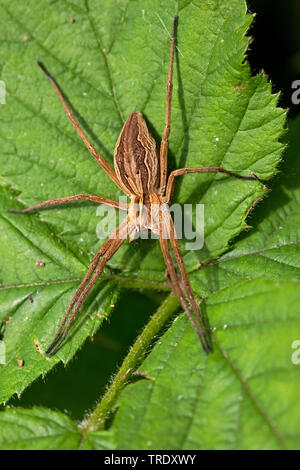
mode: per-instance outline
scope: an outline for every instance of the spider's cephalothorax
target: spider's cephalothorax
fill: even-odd
[[[154,139],[149,131],[141,113],[135,111],[129,116],[124,125],[117,142],[114,154],[114,169],[96,150],[85,135],[74,115],[70,110],[55,80],[40,61],[38,64],[49,79],[55,90],[71,122],[84,142],[91,154],[116,185],[130,198],[130,204],[125,204],[99,195],[82,194],[56,199],[49,200],[23,210],[12,210],[8,212],[26,213],[35,210],[68,202],[83,200],[88,200],[95,203],[108,205],[127,212],[127,216],[114,233],[106,240],[92,260],[88,271],[74,295],[55,337],[46,351],[52,357],[65,339],[71,325],[88,294],[100,276],[107,262],[119,248],[126,238],[133,240],[137,231],[150,230],[158,236],[161,248],[166,265],[166,275],[170,283],[199,338],[205,352],[210,352],[210,344],[209,337],[204,327],[204,322],[198,303],[195,299],[191,289],[179,246],[173,221],[166,206],[172,195],[176,176],[192,173],[224,173],[237,178],[248,180],[254,180],[259,178],[253,173],[249,176],[243,176],[220,167],[181,168],[172,172],[167,179],[167,166],[168,140],[170,129],[173,63],[178,17],[174,18],[166,96],[166,115],[165,126],[159,150]]]

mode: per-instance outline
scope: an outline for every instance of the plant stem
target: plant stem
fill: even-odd
[[[171,318],[179,304],[178,297],[171,293],[158,309],[137,339],[124,360],[120,368],[106,392],[99,403],[90,415],[80,426],[83,437],[87,436],[89,432],[97,430],[103,429],[106,421],[112,410],[121,391],[132,375],[147,353],[155,337]]]

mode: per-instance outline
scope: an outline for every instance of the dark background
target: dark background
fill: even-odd
[[[20,400],[16,398],[9,402],[14,405],[26,407],[36,405],[46,406],[68,412],[74,419],[83,419],[84,413],[92,408],[100,393],[103,393],[110,378],[117,370],[128,350],[150,315],[155,311],[160,300],[159,295],[151,299],[147,293],[140,293],[130,291],[120,300],[109,321],[96,336],[93,342],[87,341],[84,347],[76,354],[76,358],[65,369],[63,365],[58,366],[44,379],[40,379],[25,391]],[[254,75],[263,69],[273,83],[273,91],[282,91],[279,103],[280,107],[289,108],[289,117],[295,117],[300,111],[300,106],[292,105],[291,98],[293,91],[291,86],[293,81],[300,78],[300,0],[248,0],[249,11],[257,14],[248,34],[253,38],[248,51],[248,59]]]
[[[294,117],[300,113],[300,105],[293,105],[291,98],[293,91],[291,86],[293,81],[300,78],[300,0],[247,0],[248,8],[251,13],[256,13],[256,17],[250,29],[249,33],[253,40],[250,45],[248,53],[248,58],[253,74],[257,73],[263,69],[272,82],[274,91],[282,91],[279,106],[289,109],[289,117]]]

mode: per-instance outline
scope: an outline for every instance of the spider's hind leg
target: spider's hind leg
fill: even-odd
[[[160,243],[165,262],[167,267],[167,271],[170,278],[172,287],[177,296],[178,296],[182,306],[190,321],[200,341],[205,353],[211,352],[211,347],[208,335],[205,328],[203,318],[199,306],[194,298],[184,266],[182,257],[175,234],[175,229],[170,214],[162,209],[160,217]],[[181,275],[181,279],[178,278],[170,250],[169,241],[170,241],[175,254],[175,256],[179,269]],[[165,235],[169,232],[170,238]]]
[[[71,326],[86,297],[102,273],[107,262],[119,248],[125,240],[130,232],[131,228],[129,228],[129,218],[127,217],[113,234],[107,239],[93,259],[86,275],[82,281],[74,296],[60,325],[55,337],[45,352],[48,355],[53,356],[64,341]]]

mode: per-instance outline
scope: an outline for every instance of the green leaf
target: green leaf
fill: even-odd
[[[48,371],[59,361],[68,362],[88,336],[93,336],[103,321],[108,316],[116,301],[118,294],[117,285],[112,281],[108,282],[102,281],[88,300],[86,308],[82,313],[78,323],[72,331],[66,344],[51,361],[43,352],[49,344],[49,339],[54,336],[65,311],[78,285],[79,279],[73,278],[72,269],[82,270],[82,265],[72,252],[56,238],[46,225],[34,217],[23,217],[10,220],[5,209],[12,206],[6,190],[0,189],[0,198],[4,211],[0,218],[0,227],[2,235],[1,258],[1,278],[6,280],[6,284],[0,287],[0,319],[6,322],[4,333],[5,355],[5,364],[0,363],[0,402],[6,401],[15,393],[20,394],[31,382]],[[45,266],[36,265],[36,261],[44,262]],[[21,367],[18,361],[23,361]]]
[[[70,418],[64,414],[49,410],[49,409],[36,407],[28,410],[20,408],[8,409],[4,412],[0,412],[0,450],[75,450],[79,449],[90,450],[114,449],[114,442],[112,433],[106,431],[98,432],[91,432],[87,438],[83,436],[80,430]]]
[[[254,229],[247,231],[234,245],[231,250],[211,263],[203,270],[199,270],[193,273],[192,282],[195,289],[207,295],[211,292],[236,283],[242,280],[248,280],[262,277],[269,280],[300,282],[300,189],[299,185],[300,165],[299,155],[300,143],[299,137],[300,119],[289,120],[289,128],[284,140],[288,145],[285,155],[284,161],[281,165],[280,172],[272,182],[271,191],[268,198],[256,210],[253,221],[249,217],[249,223],[254,225]]]
[[[197,292],[206,291],[206,298],[201,307],[205,310],[215,337],[214,353],[206,358],[202,355],[192,330],[184,317],[176,320],[169,331],[155,348],[139,370],[151,379],[126,387],[119,400],[119,408],[112,428],[117,435],[117,448],[174,449],[275,449],[283,448],[299,449],[299,422],[300,413],[298,391],[300,378],[299,359],[299,350],[294,342],[300,339],[299,299],[300,295],[299,274],[300,253],[299,248],[299,197],[299,138],[300,118],[289,121],[289,131],[284,140],[289,143],[280,173],[274,180],[269,198],[256,210],[253,218],[254,228],[235,243],[232,250],[201,270],[192,274],[193,286]]]
[[[299,298],[300,294],[300,284],[256,280],[240,283],[211,295],[206,302],[206,310],[215,335],[214,353],[208,356],[203,355],[198,341],[189,323],[183,315],[176,320],[142,365],[140,371],[151,380],[142,380],[127,387],[122,393],[118,404],[119,408],[111,430],[115,431],[118,449],[154,449],[158,450],[195,449],[279,449],[284,448],[299,449],[300,421],[299,394],[300,368],[292,363],[293,342],[300,338]]]
[[[113,433],[112,433],[108,431],[94,431],[89,434],[83,441],[82,450],[111,450],[115,449],[115,445]]]
[[[107,160],[112,163],[113,150],[124,120],[135,108],[143,112],[155,137],[159,141],[164,125],[166,81],[170,48],[169,35],[174,15],[179,14],[178,47],[174,77],[174,92],[169,159],[169,168],[219,165],[246,175],[253,171],[265,179],[273,176],[283,145],[279,143],[286,112],[276,107],[278,96],[271,94],[271,86],[263,74],[252,78],[244,57],[248,39],[244,36],[251,21],[243,0],[167,1],[96,2],[88,0],[70,3],[33,1],[16,4],[3,0],[1,4],[0,56],[5,58],[0,70],[8,92],[6,105],[0,108],[1,225],[1,270],[0,313],[7,321],[4,339],[7,353],[7,365],[0,365],[1,389],[0,401],[5,401],[14,393],[19,393],[38,376],[47,373],[60,359],[67,363],[87,337],[94,334],[104,317],[109,315],[119,293],[114,282],[100,282],[72,328],[69,340],[51,361],[41,354],[53,337],[79,281],[84,275],[91,257],[100,245],[96,235],[97,216],[95,207],[87,204],[42,211],[34,215],[7,214],[7,208],[21,208],[52,198],[82,193],[94,193],[117,199],[121,193],[92,159],[69,122],[49,82],[34,63],[41,59],[58,81],[90,139]],[[261,183],[211,175],[188,175],[178,182],[174,201],[182,203],[205,203],[205,245],[202,251],[186,253],[185,260],[190,271],[197,269],[201,260],[209,261],[227,250],[231,239],[244,228],[246,215],[255,202],[266,193]],[[134,280],[164,281],[165,269],[157,242],[141,240],[131,245],[125,244],[108,265],[118,271],[118,275],[130,284]],[[113,280],[116,272],[108,269],[105,274]],[[43,261],[45,266],[35,265],[36,261]]]
[[[41,408],[34,408],[30,410],[20,409],[16,408],[0,413],[0,449],[5,450],[47,450],[51,449],[62,450],[70,450],[78,448],[82,437],[74,423],[64,414]]]

